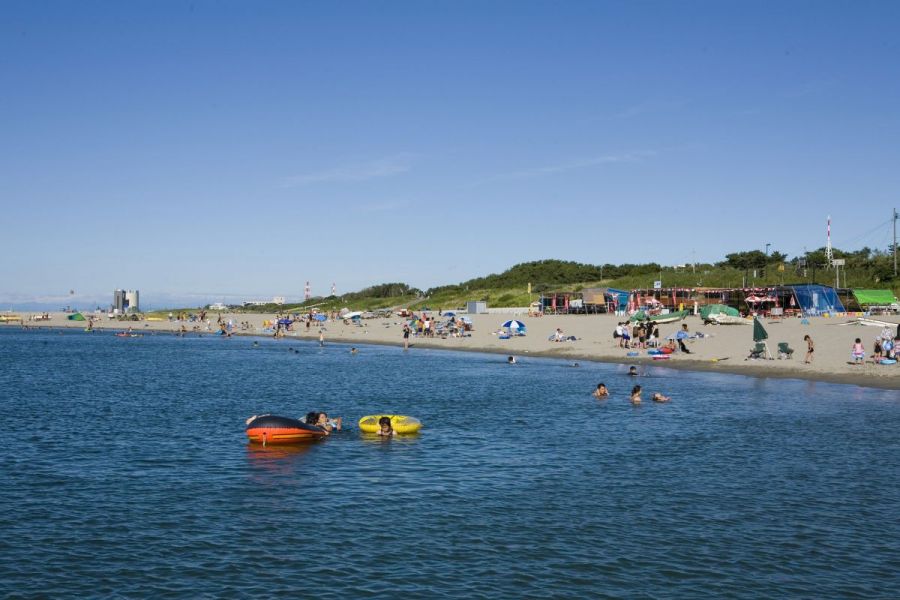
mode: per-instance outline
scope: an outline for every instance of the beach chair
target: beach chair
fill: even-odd
[[[791,359],[795,349],[790,348],[788,342],[779,342],[778,345],[778,359]]]
[[[750,355],[747,357],[750,359],[755,359],[764,358],[767,351],[765,343],[761,342],[757,342],[754,347],[754,348],[750,350]]]

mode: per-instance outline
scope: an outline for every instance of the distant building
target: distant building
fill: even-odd
[[[223,311],[227,310],[227,306],[223,303],[214,303],[209,305],[209,309],[215,311]]]
[[[127,290],[115,289],[114,294],[112,307],[114,313],[120,314],[140,312],[139,301],[139,291],[135,290]]]
[[[263,300],[243,301],[241,305],[245,307],[254,306],[263,306],[271,304],[280,305],[285,304],[285,297],[281,296],[276,296],[271,300]]]

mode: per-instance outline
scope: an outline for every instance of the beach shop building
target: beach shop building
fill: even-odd
[[[554,291],[543,293],[538,300],[540,310],[545,314],[590,314],[623,313],[627,310],[629,291],[605,287],[587,288],[580,291]]]
[[[764,287],[722,288],[683,288],[639,289],[633,290],[629,299],[629,311],[644,310],[655,312],[671,312],[683,310],[691,310],[696,313],[706,305],[721,304],[737,309],[741,314],[754,314],[768,316],[814,316],[826,314],[832,315],[845,312],[845,305],[842,301],[840,291],[828,286],[816,284],[790,284]]]

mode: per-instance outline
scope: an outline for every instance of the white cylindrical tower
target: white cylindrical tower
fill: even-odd
[[[125,310],[128,312],[139,312],[139,292],[136,290],[132,291],[125,291]]]

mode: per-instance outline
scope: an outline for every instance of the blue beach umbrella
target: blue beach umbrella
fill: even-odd
[[[313,316],[313,319],[317,321],[325,321],[327,320],[327,316],[323,314],[317,314]]]
[[[510,320],[503,323],[501,327],[513,329],[525,328],[527,326],[523,322],[516,320]]]

